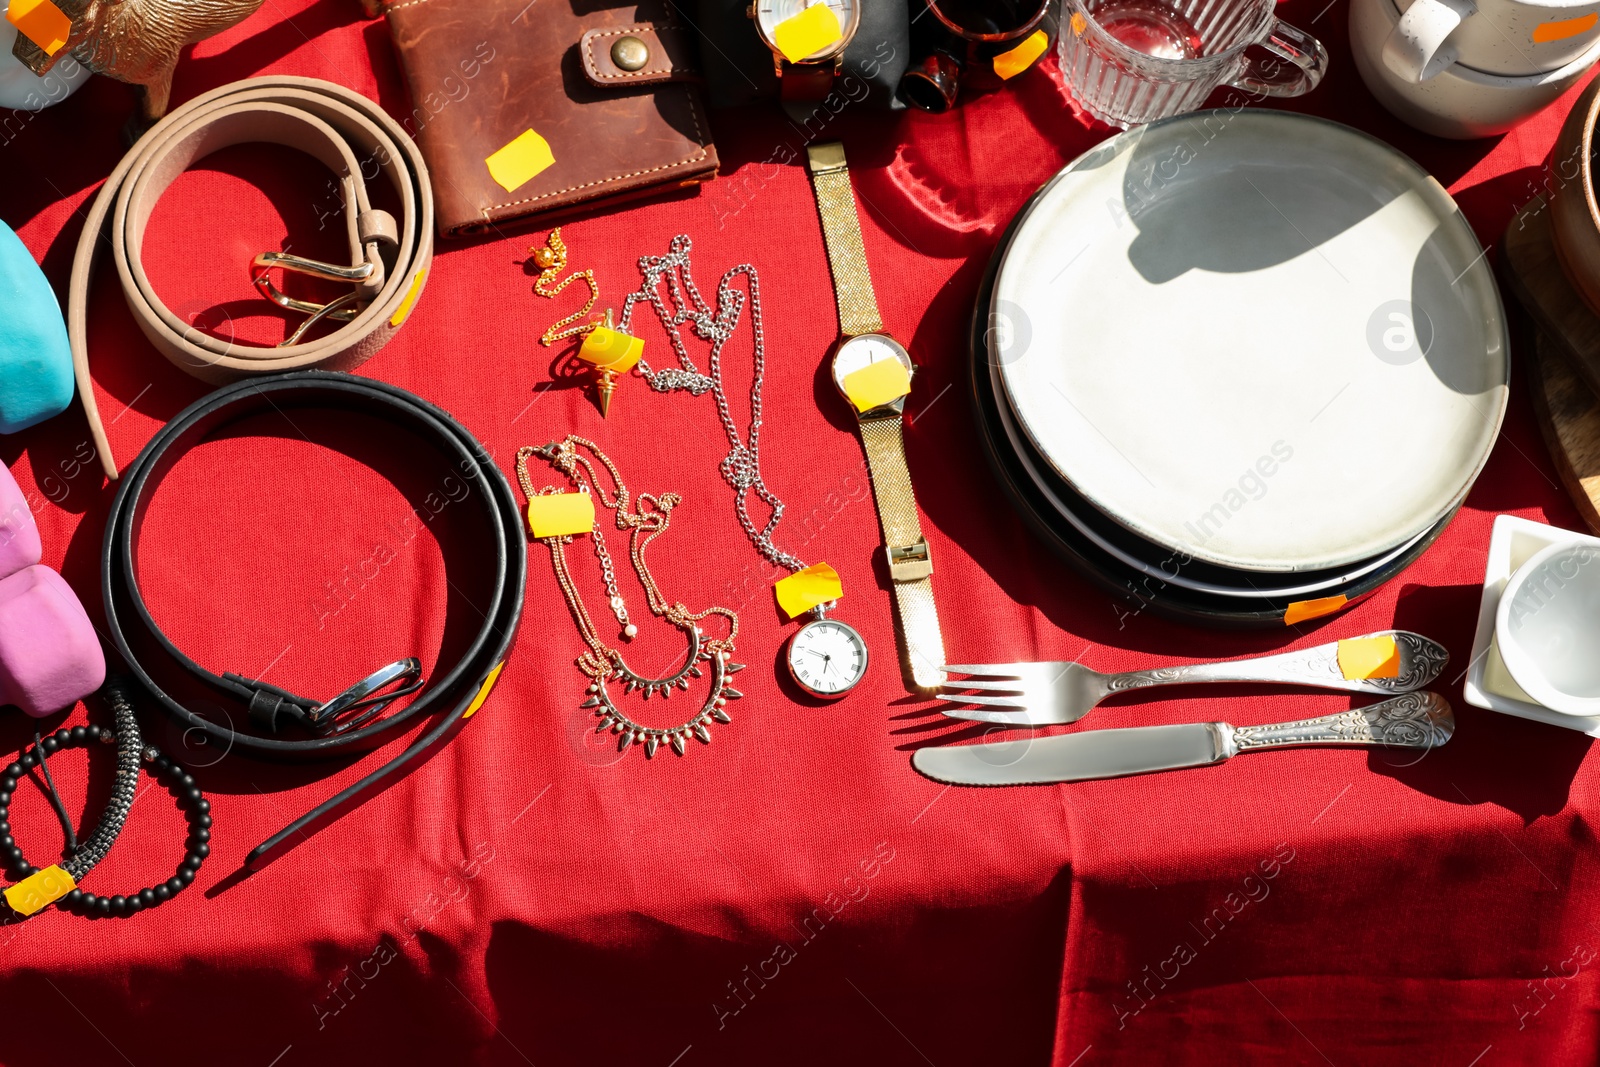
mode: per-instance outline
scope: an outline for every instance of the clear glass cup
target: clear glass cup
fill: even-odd
[[[1327,64],[1327,52],[1316,38],[1275,18],[1275,0],[1065,0],[1058,48],[1062,72],[1074,96],[1094,117],[1122,129],[1198,109],[1214,89],[1225,84],[1259,95],[1294,96],[1310,91],[1320,82]]]

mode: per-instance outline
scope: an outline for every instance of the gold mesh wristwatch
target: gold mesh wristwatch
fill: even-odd
[[[834,383],[856,411],[883,535],[897,611],[902,670],[907,687],[914,692],[931,693],[943,682],[944,647],[931,586],[932,563],[921,527],[905,455],[902,428],[905,392],[891,399],[875,393],[864,402],[861,387],[847,388],[846,379],[880,361],[893,360],[903,366],[907,384],[913,367],[905,347],[884,331],[866,259],[855,200],[842,145],[837,142],[810,146],[807,153],[836,294],[842,337],[834,351],[832,365]],[[896,376],[868,371],[864,378],[874,380],[879,390]]]

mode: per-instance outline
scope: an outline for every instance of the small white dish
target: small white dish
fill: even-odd
[[[1500,515],[1493,522],[1477,627],[1463,691],[1464,700],[1471,705],[1600,737],[1600,716],[1575,716],[1546,708],[1518,684],[1505,664],[1496,640],[1495,623],[1502,595],[1510,576],[1546,547],[1563,544],[1581,544],[1600,550],[1599,538],[1508,515]]]
[[[1501,658],[1521,688],[1546,708],[1560,713],[1579,716],[1600,716],[1600,657],[1593,655],[1593,637],[1600,620],[1600,548],[1582,543],[1566,542],[1548,545],[1519,567],[1506,582],[1496,612],[1495,635]]]

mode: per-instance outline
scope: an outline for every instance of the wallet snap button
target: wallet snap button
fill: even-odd
[[[619,69],[628,72],[635,72],[643,68],[649,61],[649,50],[645,43],[637,37],[629,35],[619,38],[610,49],[611,60]]]

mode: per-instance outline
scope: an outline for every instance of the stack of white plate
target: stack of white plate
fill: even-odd
[[[1120,134],[1067,166],[1020,211],[991,263],[974,322],[973,392],[992,460],[1014,500],[1046,540],[1107,586],[1168,612],[1218,623],[1281,622],[1330,612],[1376,588],[1420,555],[1459,507],[1490,454],[1505,408],[1509,367],[1503,308],[1483,249],[1446,191],[1408,158],[1359,131],[1314,118],[1274,111],[1215,111],[1182,116]]]

